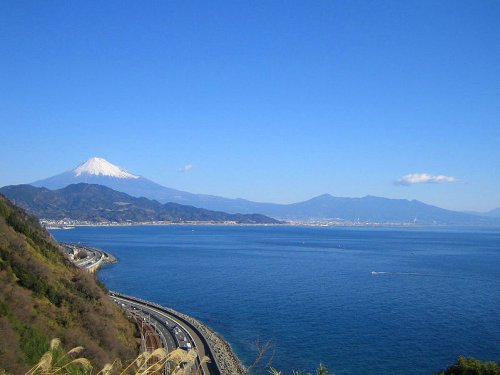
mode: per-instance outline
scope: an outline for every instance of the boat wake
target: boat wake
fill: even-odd
[[[386,275],[400,275],[413,276],[424,277],[447,278],[452,279],[469,280],[482,281],[486,282],[490,282],[493,280],[483,279],[485,278],[466,277],[458,275],[433,274],[420,273],[410,272],[400,272],[378,271],[371,271],[371,276]]]
[[[441,276],[439,275],[434,275],[418,273],[408,272],[392,272],[376,271],[372,271],[371,274],[374,275],[402,275],[421,276]]]

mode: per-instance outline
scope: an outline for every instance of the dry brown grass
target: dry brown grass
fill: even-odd
[[[155,349],[154,351],[146,351],[141,353],[124,367],[120,360],[116,360],[112,363],[105,364],[100,371],[94,372],[94,368],[89,360],[83,357],[77,357],[83,350],[83,346],[76,347],[66,352],[61,348],[59,339],[53,339],[50,344],[50,348],[40,359],[37,364],[30,369],[25,375],[90,375],[94,374],[99,375],[158,375],[166,373],[172,375],[197,375],[202,373],[201,366],[209,361],[209,358],[205,356],[198,361],[198,352],[194,349],[187,351],[178,348],[168,353],[164,348]]]

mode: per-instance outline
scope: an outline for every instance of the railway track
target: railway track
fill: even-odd
[[[196,349],[198,354],[196,362],[196,366],[203,375],[220,375],[221,372],[214,359],[211,349],[206,340],[198,331],[187,322],[159,306],[131,297],[122,295],[115,292],[111,292],[109,298],[135,316],[138,325],[143,336],[144,349],[149,350],[153,350],[159,347],[163,347],[170,351],[176,348],[181,348],[187,350]],[[205,356],[209,357],[210,362],[200,364],[200,359]]]

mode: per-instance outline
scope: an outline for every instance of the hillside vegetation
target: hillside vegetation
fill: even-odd
[[[126,359],[135,357],[137,347],[134,325],[126,319],[121,310],[108,300],[104,288],[98,285],[94,277],[75,267],[65,259],[57,244],[39,224],[37,219],[11,203],[4,196],[0,195],[0,331],[2,336],[0,340],[0,374],[3,370],[15,374],[21,374],[31,367],[49,347],[51,338],[59,336],[66,347],[85,346],[84,354],[98,367],[117,358]]]
[[[442,370],[434,375],[500,375],[500,362],[488,361],[481,361],[474,358],[462,356],[458,358],[456,362],[445,370]]]
[[[7,186],[0,189],[0,192],[19,205],[40,218],[56,220],[68,219],[98,222],[127,222],[168,221],[175,222],[198,221],[214,221],[218,222],[231,221],[247,224],[271,224],[279,223],[279,221],[260,214],[230,214],[218,211],[213,211],[175,203],[162,204],[156,201],[145,198],[136,198],[101,185],[80,183],[71,185],[59,190],[52,190],[26,185]]]

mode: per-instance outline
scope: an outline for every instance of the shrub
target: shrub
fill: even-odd
[[[457,362],[446,369],[436,373],[436,375],[500,375],[500,364],[496,362],[485,362],[469,357],[464,357],[462,356],[458,358]]]

